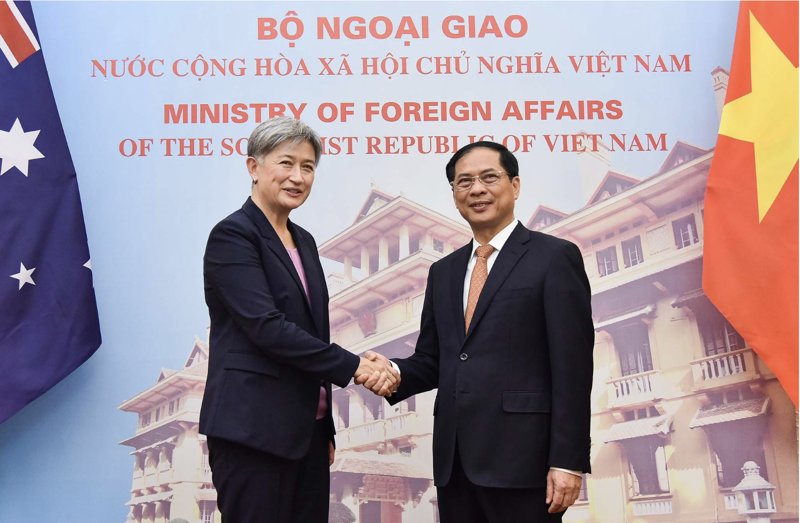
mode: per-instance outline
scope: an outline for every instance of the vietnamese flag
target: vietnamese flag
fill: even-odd
[[[703,285],[706,295],[772,370],[794,403],[798,407],[798,190],[798,77],[798,6],[796,2],[741,2],[726,101],[722,114],[718,139],[708,181],[705,202],[705,229]]]

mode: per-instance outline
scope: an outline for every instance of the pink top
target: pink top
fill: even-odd
[[[286,249],[300,278],[307,297],[310,299],[307,281],[306,278],[300,255],[297,249]],[[327,397],[327,393],[324,382],[321,379],[320,384],[320,395],[316,419],[322,419],[326,414],[328,406]]]

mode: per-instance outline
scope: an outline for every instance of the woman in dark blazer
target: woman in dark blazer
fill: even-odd
[[[384,376],[397,386],[399,375],[379,361],[371,362],[329,342],[328,291],[313,236],[288,219],[291,211],[303,204],[310,194],[322,149],[318,135],[304,123],[285,116],[260,123],[249,137],[247,166],[252,182],[252,194],[241,208],[217,224],[210,233],[204,259],[204,288],[211,321],[209,371],[200,417],[200,432],[207,436],[212,474],[224,523],[283,522],[324,523],[328,521],[329,471],[334,455],[334,426],[330,409],[331,382],[344,388],[353,377]]]

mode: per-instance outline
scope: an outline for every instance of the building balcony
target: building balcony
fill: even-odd
[[[158,478],[158,471],[147,471],[144,476],[144,487],[148,488],[155,487],[160,485]]]
[[[705,390],[737,384],[761,378],[758,370],[756,356],[752,349],[742,349],[699,359],[691,362],[692,373],[696,390]]]
[[[410,435],[418,434],[417,426],[419,421],[417,412],[409,412],[386,419],[386,434],[388,439],[394,439],[406,437]]]
[[[172,482],[174,475],[174,471],[171,467],[166,469],[160,470],[159,469],[157,481],[162,485],[167,484]]]
[[[608,403],[608,409],[614,409],[624,407],[632,407],[646,404],[654,402],[662,397],[662,374],[660,370],[652,370],[644,372],[613,379],[607,381]]]
[[[212,480],[212,473],[209,465],[205,465],[198,468],[197,471],[196,481],[199,482],[210,483]]]
[[[673,513],[673,507],[671,497],[661,495],[648,500],[638,501],[632,501],[631,504],[632,514],[635,516],[668,515]]]
[[[376,420],[345,429],[339,430],[337,436],[337,445],[341,450],[368,447],[374,447],[385,442],[386,438],[386,420]]]
[[[144,489],[144,472],[140,469],[135,470],[133,476],[132,491]]]
[[[414,437],[432,433],[431,422],[420,418],[417,412],[409,412],[382,420],[376,420],[345,429],[340,429],[337,434],[337,447],[343,450],[372,450],[379,449],[389,441],[408,440]]]

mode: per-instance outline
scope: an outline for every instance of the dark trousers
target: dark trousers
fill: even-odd
[[[436,488],[441,523],[548,523],[561,522],[564,512],[553,514],[547,512],[549,507],[546,503],[546,488],[518,489],[484,487],[473,484],[467,477],[463,469],[457,444],[451,478],[445,486]]]
[[[329,470],[329,442],[326,419],[317,421],[310,449],[306,456],[298,460],[280,458],[230,441],[209,437],[208,442],[212,479],[217,492],[218,505],[224,523],[328,523],[330,481]]]

